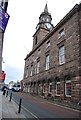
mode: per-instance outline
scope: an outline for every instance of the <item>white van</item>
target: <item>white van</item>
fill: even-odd
[[[12,88],[12,91],[18,92],[22,89],[21,88],[20,84],[14,84]]]

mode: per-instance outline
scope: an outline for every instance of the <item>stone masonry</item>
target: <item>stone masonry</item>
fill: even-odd
[[[25,59],[24,76],[23,80],[21,81],[23,89],[23,91],[28,93],[37,95],[45,97],[49,97],[53,99],[58,99],[62,101],[67,101],[77,103],[81,100],[81,4],[76,4],[62,20],[48,33],[48,31],[44,38],[35,46],[35,44],[31,52],[27,55]],[[59,64],[59,50],[63,45],[65,50],[64,54],[65,58],[65,62],[63,64]],[[45,68],[46,64],[45,62],[47,54],[48,56],[49,54],[49,69],[46,70]],[[36,73],[35,71],[38,58],[40,62],[39,70],[39,73]],[[59,35],[62,30],[64,31],[63,35],[61,36],[59,36]],[[50,40],[50,45],[51,46],[47,47],[47,44]],[[30,75],[31,73],[31,66],[33,66],[32,73],[32,75]],[[40,32],[40,35],[42,38],[41,34]],[[33,43],[35,41],[34,39]]]

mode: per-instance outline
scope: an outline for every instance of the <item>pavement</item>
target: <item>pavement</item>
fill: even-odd
[[[12,99],[10,102],[10,97],[9,96],[5,97],[7,96],[2,94],[4,93],[0,91],[0,120],[3,118],[26,118],[24,114],[23,115],[23,111],[22,108],[20,113],[18,113],[18,107],[19,109],[18,104],[16,104]]]

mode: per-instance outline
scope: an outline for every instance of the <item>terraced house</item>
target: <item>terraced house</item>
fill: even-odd
[[[28,93],[33,94],[47,98],[48,97],[54,99],[58,99],[63,101],[78,102],[81,100],[81,4],[76,4],[55,27],[51,22],[52,20],[51,14],[48,11],[47,3],[44,10],[45,11],[41,13],[39,18],[39,22],[37,25],[35,34],[33,36],[33,47],[31,52],[27,55],[25,59],[24,76],[22,81],[21,81],[23,89],[23,91]]]

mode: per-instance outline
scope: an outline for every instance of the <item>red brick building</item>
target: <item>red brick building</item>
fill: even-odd
[[[24,73],[24,77],[22,81],[23,91],[28,92],[26,93],[34,94],[45,97],[49,97],[53,99],[57,99],[66,101],[77,102],[81,100],[81,4],[76,4],[60,22],[54,27],[53,26],[51,22],[52,18],[50,13],[48,11],[47,3],[44,10],[44,12],[42,12],[39,18],[39,22],[37,25],[35,34],[33,36],[33,47],[31,52],[26,56],[25,61]]]

